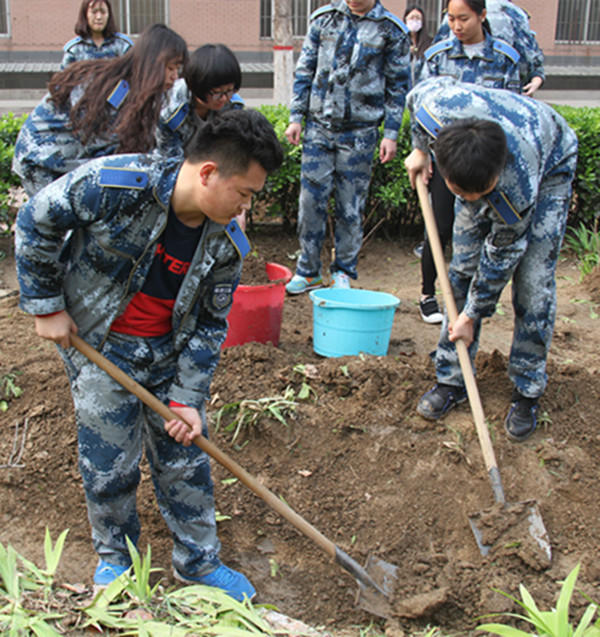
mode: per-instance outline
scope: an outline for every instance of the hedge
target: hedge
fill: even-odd
[[[395,159],[384,166],[379,162],[376,151],[373,162],[373,171],[365,215],[365,230],[369,231],[377,227],[388,236],[396,236],[409,232],[414,233],[422,224],[417,199],[409,183],[402,161],[411,151],[408,113],[405,114],[398,140],[398,151]],[[600,108],[580,108],[555,105],[556,110],[566,119],[577,135],[579,142],[579,158],[573,187],[574,192],[569,221],[570,227],[578,227],[582,224],[591,230],[600,210]],[[284,133],[288,123],[289,109],[283,105],[263,105],[259,109],[271,122],[284,147],[285,157],[282,167],[277,173],[268,178],[264,189],[256,198],[255,209],[266,215],[280,218],[289,229],[295,227],[297,220],[300,177],[301,147],[292,146],[287,140]],[[0,118],[0,227],[10,227],[11,205],[10,189],[19,184],[19,179],[10,171],[16,137],[26,116],[17,117],[9,113]]]

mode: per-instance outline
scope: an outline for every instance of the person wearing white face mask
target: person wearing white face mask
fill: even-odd
[[[417,5],[413,4],[407,6],[404,16],[404,21],[410,32],[411,42],[411,89],[418,83],[420,74],[424,63],[423,53],[430,45],[432,40],[427,31],[425,25],[425,17],[423,9]]]

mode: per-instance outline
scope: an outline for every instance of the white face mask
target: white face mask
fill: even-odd
[[[410,32],[416,33],[416,32],[420,31],[423,25],[422,20],[416,19],[411,19],[407,20],[406,24]]]

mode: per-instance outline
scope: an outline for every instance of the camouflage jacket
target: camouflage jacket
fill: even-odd
[[[16,243],[16,258],[22,309],[32,314],[43,315],[66,309],[78,326],[80,335],[98,349],[108,335],[112,323],[142,287],[153,259],[156,246],[166,224],[171,195],[175,185],[181,162],[147,154],[135,154],[100,158],[91,161],[46,187],[22,207],[17,216]],[[174,380],[169,396],[171,400],[198,408],[209,394],[209,387],[227,331],[226,318],[232,303],[232,295],[240,279],[242,263],[238,249],[226,232],[226,228],[207,219],[198,247],[179,291],[172,313],[173,348],[178,355]],[[84,362],[80,354],[70,350],[65,355],[76,369]]]
[[[96,45],[91,38],[85,38],[78,36],[69,41],[63,48],[63,56],[61,64],[61,70],[73,62],[85,60],[118,57],[124,54],[133,46],[133,42],[128,36],[117,32],[113,37],[105,39],[100,46]]]
[[[562,175],[568,181],[574,174],[577,155],[577,138],[564,119],[551,107],[543,102],[510,92],[459,83],[451,77],[429,79],[419,84],[408,96],[407,106],[411,116],[411,125],[414,147],[426,152],[442,127],[454,121],[471,117],[490,120],[500,124],[505,133],[509,150],[507,163],[493,192],[471,204],[457,196],[456,205],[467,209],[476,224],[485,219],[490,228],[479,259],[478,274],[472,284],[465,310],[470,317],[491,315],[501,292],[527,247],[527,231],[534,219],[540,185],[545,179]],[[561,225],[555,217],[535,220],[547,226],[550,233]],[[562,210],[553,214],[563,214]]]
[[[29,197],[35,195],[40,189],[92,158],[116,153],[119,139],[114,135],[93,137],[84,144],[78,136],[73,133],[70,122],[69,111],[81,97],[84,89],[81,85],[72,91],[68,108],[60,108],[52,102],[48,92],[26,119],[17,137],[11,169],[21,178],[22,184]],[[119,106],[125,98],[129,89],[127,83],[123,80],[118,83],[109,99],[109,108],[112,119],[116,119]]]
[[[362,17],[352,15],[345,0],[336,0],[312,13],[310,26],[296,67],[290,121],[301,123],[304,118],[317,119],[322,125],[347,129],[366,126],[377,126],[384,120],[384,137],[395,140],[400,127],[410,78],[410,40],[406,26],[377,1],[372,10]]]
[[[471,58],[466,55],[462,44],[454,35],[430,47],[424,52],[425,63],[420,79],[424,80],[430,77],[451,76],[462,82],[479,84],[489,88],[506,89],[521,93],[521,83],[519,75],[519,54],[514,48],[501,40],[495,39],[486,33],[482,51]]]

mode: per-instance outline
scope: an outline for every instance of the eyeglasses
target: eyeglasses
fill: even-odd
[[[218,101],[225,97],[229,100],[235,93],[235,89],[228,89],[230,90],[222,91],[212,90],[208,91],[207,95],[213,100]]]

